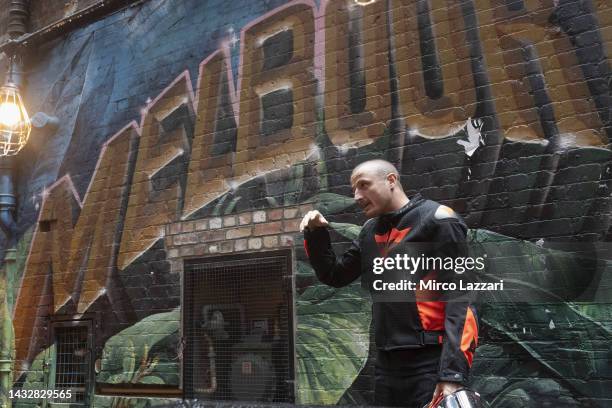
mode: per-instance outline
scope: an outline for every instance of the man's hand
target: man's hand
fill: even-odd
[[[440,400],[464,387],[460,383],[450,382],[439,382],[436,386],[433,395],[432,400],[429,405],[433,408],[433,402],[438,403],[438,397]]]
[[[312,210],[307,213],[304,217],[300,224],[300,230],[302,233],[306,227],[311,230],[320,227],[325,227],[329,225],[328,221],[326,220],[320,212],[316,210]]]

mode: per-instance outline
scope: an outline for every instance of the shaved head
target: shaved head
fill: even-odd
[[[352,173],[352,176],[357,174],[361,172],[375,175],[380,178],[386,178],[390,174],[395,174],[399,180],[399,173],[395,166],[391,163],[385,160],[381,159],[375,159],[363,162],[356,166]],[[397,186],[401,188],[401,184],[399,182]]]
[[[357,203],[363,210],[368,218],[375,217],[398,209],[405,205],[409,200],[406,196],[399,180],[399,173],[393,164],[387,161],[380,159],[375,159],[364,162],[355,167],[351,175],[351,187],[355,199]]]

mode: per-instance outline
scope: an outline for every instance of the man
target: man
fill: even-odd
[[[407,296],[404,302],[374,301],[373,306],[373,325],[377,350],[375,392],[375,402],[380,405],[421,408],[428,403],[458,390],[467,379],[478,337],[477,313],[469,301],[446,301],[432,300],[431,294],[415,291],[401,295]],[[409,199],[405,194],[399,180],[399,173],[391,163],[383,160],[371,160],[358,165],[353,171],[350,180],[355,200],[369,219],[364,225],[358,238],[341,258],[335,257],[327,228],[328,222],[319,211],[310,211],[302,220],[300,229],[304,231],[304,244],[310,261],[320,281],[333,287],[342,287],[361,277],[371,290],[371,280],[384,275],[373,275],[373,258],[388,256],[414,243],[429,242],[439,255],[444,243],[458,243],[451,248],[464,248],[467,228],[462,219],[451,209],[417,195]],[[435,276],[428,274],[426,279]]]

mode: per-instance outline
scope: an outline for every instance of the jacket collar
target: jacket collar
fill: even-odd
[[[392,212],[387,213],[383,214],[378,217],[378,222],[381,222],[383,224],[389,224],[394,225],[409,211],[416,206],[424,201],[424,198],[418,193],[409,198],[409,202],[402,207]]]

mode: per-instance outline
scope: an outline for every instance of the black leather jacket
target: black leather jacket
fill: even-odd
[[[448,208],[416,194],[409,203],[397,211],[368,220],[363,227],[358,238],[341,257],[336,257],[333,251],[329,234],[325,227],[305,231],[305,247],[311,264],[321,282],[336,287],[341,287],[349,284],[361,276],[363,286],[370,289],[373,281],[381,277],[373,272],[373,261],[375,257],[390,256],[411,243],[420,242],[430,243],[434,255],[467,256],[467,248],[465,243],[467,228],[462,218]],[[386,301],[373,299],[373,324],[377,350],[385,352],[413,349],[435,344],[442,344],[438,381],[466,382],[478,338],[478,324],[476,310],[467,297],[465,301],[454,301],[432,300],[430,291],[426,298],[418,291],[407,291],[402,294],[406,301]],[[444,253],[445,244],[452,242],[452,254]],[[419,271],[421,279],[428,271]],[[378,361],[379,366],[386,363]]]

